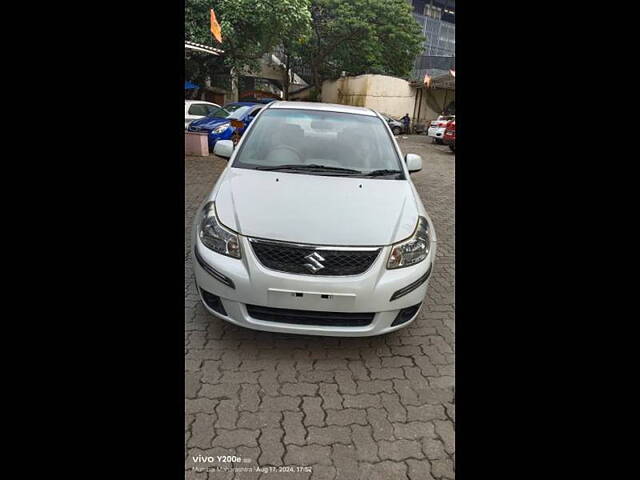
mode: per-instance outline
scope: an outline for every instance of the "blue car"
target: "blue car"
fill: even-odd
[[[207,116],[190,123],[187,130],[190,132],[204,132],[208,134],[209,151],[213,151],[215,144],[218,140],[229,140],[237,129],[231,126],[230,121],[232,119],[241,121],[246,125],[238,130],[239,135],[243,133],[259,111],[266,106],[264,103],[248,102],[236,102],[228,104],[221,108],[216,109],[211,112]]]

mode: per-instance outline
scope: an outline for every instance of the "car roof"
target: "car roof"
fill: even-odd
[[[347,113],[371,116],[376,116],[376,113],[372,110],[368,108],[326,103],[289,101],[277,101],[267,104],[269,109],[297,109],[312,110],[330,112]]]
[[[232,102],[225,104],[225,106],[230,105],[253,106],[254,105],[263,105],[262,103],[252,102]]]
[[[186,100],[185,98],[185,104],[189,104],[198,103],[207,104],[211,105],[218,106],[218,104],[202,100]]]

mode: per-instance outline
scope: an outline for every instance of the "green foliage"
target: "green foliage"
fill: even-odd
[[[225,52],[222,60],[226,67],[254,71],[258,70],[260,57],[278,46],[284,51],[289,65],[294,68],[306,66],[311,70],[314,84],[319,88],[323,79],[338,77],[343,70],[350,75],[373,73],[406,76],[410,72],[414,59],[422,50],[423,37],[419,26],[411,14],[411,6],[404,0],[185,0],[185,39],[222,48]],[[197,61],[188,58],[185,63],[187,78],[198,80],[206,71],[219,66],[219,60],[198,55]],[[213,7],[222,28],[223,44],[217,44],[209,30],[209,10]]]
[[[310,21],[309,0],[185,0],[185,39],[192,41],[221,48],[225,51],[224,62],[227,67],[254,71],[258,69],[260,56],[269,52],[279,43],[285,34],[289,35],[302,36],[308,29]],[[211,7],[215,12],[221,26],[223,43],[219,44],[212,36],[209,29]]]
[[[349,75],[356,75],[364,73],[377,73],[398,76],[407,76],[417,55],[421,53],[424,40],[421,30],[411,13],[411,8],[405,0],[312,0],[312,35],[310,40],[305,46],[305,58],[311,67],[314,75],[314,82],[318,87],[321,80],[339,76],[343,70]]]

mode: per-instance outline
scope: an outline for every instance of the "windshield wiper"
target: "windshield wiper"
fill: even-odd
[[[267,166],[259,166],[255,168],[258,170],[266,170],[270,171],[283,170],[291,170],[314,171],[344,173],[361,174],[362,172],[358,170],[340,167],[327,166],[323,165],[313,164],[283,164],[285,165]]]
[[[374,170],[365,174],[365,176],[369,176],[373,177],[378,176],[384,176],[401,174],[403,172],[399,170],[385,169],[380,169],[378,170]]]

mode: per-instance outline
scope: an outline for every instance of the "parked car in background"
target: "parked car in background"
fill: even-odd
[[[191,251],[197,287],[203,306],[214,316],[241,327],[274,332],[334,336],[369,336],[383,334],[405,327],[415,320],[423,304],[436,256],[436,233],[409,175],[422,169],[422,159],[416,154],[403,154],[382,117],[372,110],[360,107],[306,102],[273,102],[263,107],[236,147],[230,140],[218,140],[214,153],[228,160],[228,164],[195,216],[192,230]]]
[[[449,147],[455,153],[455,143],[456,133],[455,120],[448,123],[448,125],[443,136],[443,143],[449,146]]]
[[[394,135],[399,135],[403,132],[404,128],[404,127],[403,123],[386,115],[382,113],[379,113],[381,117],[386,120],[389,125],[390,128]]]
[[[244,132],[255,116],[267,104],[251,102],[234,102],[226,105],[212,112],[208,116],[192,122],[187,129],[190,132],[203,132],[208,134],[208,142],[210,151],[213,151],[215,145],[218,140],[230,140],[240,137]],[[243,122],[244,126],[237,128],[231,125],[232,120]]]
[[[185,100],[185,130],[191,122],[202,118],[208,115],[220,107],[221,106],[214,103],[198,100]]]
[[[444,116],[440,115],[436,120],[431,121],[430,125],[427,131],[427,136],[431,137],[435,143],[442,144],[442,140],[448,123],[453,120],[455,120],[455,116]]]

